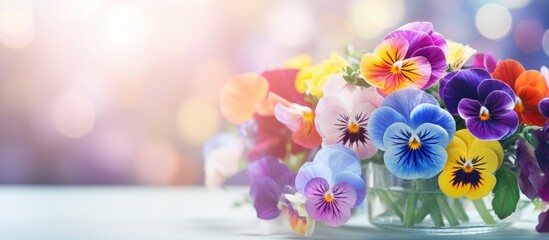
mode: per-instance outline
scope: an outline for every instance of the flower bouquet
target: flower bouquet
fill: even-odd
[[[347,222],[355,209],[367,199],[370,221],[376,225],[407,229],[453,229],[461,227],[481,227],[485,230],[509,218],[519,207],[520,191],[541,209],[549,199],[549,111],[548,69],[544,67],[540,71],[526,69],[516,60],[498,60],[490,53],[477,53],[474,49],[446,39],[427,22],[413,22],[405,25],[388,34],[371,53],[356,52],[348,46],[344,56],[334,53],[320,64],[311,64],[311,58],[303,55],[287,60],[281,68],[259,74],[249,73],[236,76],[227,82],[220,94],[222,116],[237,126],[247,152],[247,170],[250,182],[250,197],[259,219],[282,222],[297,234],[312,235],[316,221],[335,227]],[[536,231],[549,232],[549,214],[542,211]],[[472,220],[477,215],[481,221]]]

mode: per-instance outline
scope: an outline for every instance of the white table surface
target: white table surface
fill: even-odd
[[[0,240],[34,239],[39,240],[59,239],[76,240],[134,240],[146,239],[157,240],[172,239],[176,240],[189,239],[304,239],[299,236],[290,234],[274,235],[264,235],[252,208],[249,204],[238,208],[233,207],[234,203],[243,199],[247,192],[247,188],[236,188],[212,190],[201,188],[135,187],[50,187],[2,186],[0,190]],[[343,227],[333,228],[322,225],[318,226],[311,239],[393,239],[397,238],[414,239],[441,239],[441,236],[417,235],[391,232],[373,227],[368,221],[366,215],[364,214],[355,217]],[[527,209],[521,221],[510,228],[496,233],[443,237],[448,239],[549,239],[549,234],[539,234],[533,229],[537,222],[537,213]]]

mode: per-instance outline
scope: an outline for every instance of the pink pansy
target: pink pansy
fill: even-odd
[[[342,75],[338,74],[331,77],[323,87],[324,97],[320,99],[315,111],[316,115],[315,120],[317,129],[323,140],[322,145],[341,144],[346,146],[352,150],[362,159],[369,158],[377,152],[377,148],[371,142],[367,127],[371,112],[378,108],[383,100],[383,98],[373,87],[365,88],[347,84]]]
[[[315,148],[320,146],[322,140],[315,127],[314,122],[314,114],[313,110],[309,107],[303,106],[298,104],[281,102],[276,105],[275,110],[275,116],[277,120],[284,124],[293,132],[292,136],[292,140],[296,143],[304,147],[309,148]]]

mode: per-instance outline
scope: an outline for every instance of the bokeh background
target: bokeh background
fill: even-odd
[[[318,63],[333,51],[341,53],[345,44],[353,44],[357,50],[373,50],[387,32],[409,21],[432,21],[437,31],[452,40],[468,44],[479,51],[491,51],[500,58],[515,58],[531,70],[549,64],[549,1],[537,0],[462,1],[378,0],[331,1],[325,0],[130,0],[0,0],[0,184],[151,184],[194,185],[203,184],[203,160],[201,147],[208,138],[229,127],[220,117],[217,96],[222,84],[233,75],[244,72],[259,72],[280,66],[285,59],[301,53],[310,54]]]

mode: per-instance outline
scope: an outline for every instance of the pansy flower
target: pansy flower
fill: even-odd
[[[277,159],[273,157],[265,157],[251,164],[248,168],[248,172],[251,184],[250,189],[250,195],[258,218],[264,220],[273,220],[283,215],[287,217],[287,221],[294,232],[300,234],[305,234],[308,223],[306,219],[299,216],[296,208],[285,198],[285,194],[295,194],[294,186],[296,174],[291,171],[288,166]]]
[[[375,88],[370,88],[358,87],[347,83],[340,74],[332,76],[323,87],[324,95],[318,103],[315,111],[316,115],[315,120],[316,124],[316,128],[322,138],[322,145],[340,144],[346,146],[355,152],[362,160],[372,156],[377,152],[377,148],[372,144],[367,127],[371,113],[381,104],[383,97],[376,92]]]
[[[539,103],[539,110],[542,115],[547,118],[549,118],[549,98],[543,98]]]
[[[512,59],[508,59],[498,63],[492,75],[493,78],[501,80],[510,86],[514,91],[516,95],[516,102],[514,108],[518,115],[519,115],[520,121],[530,125],[543,126],[546,119],[543,117],[538,109],[538,105],[542,98],[547,97],[548,92],[548,88],[546,80],[541,73],[535,70],[530,70],[526,71],[524,67],[518,62]]]
[[[462,129],[457,132],[446,149],[448,154],[448,160],[438,179],[439,186],[442,192],[448,196],[455,198],[464,196],[473,200],[481,199],[491,193],[496,183],[496,178],[493,174],[501,165],[503,161],[503,149],[498,141],[483,141],[475,137],[466,129]]]
[[[314,122],[314,111],[309,107],[293,103],[281,102],[275,106],[275,116],[278,121],[286,125],[292,132],[292,140],[296,143],[304,147],[312,149],[320,146],[322,141],[320,136],[316,129]]]
[[[432,24],[428,22],[416,22],[407,24],[393,32],[389,33],[381,44],[375,48],[374,52],[365,54],[361,59],[360,68],[363,77],[369,84],[378,88],[381,93],[388,94],[402,88],[413,87],[420,89],[425,89],[430,87],[441,77],[445,70],[447,65],[446,59],[444,53],[447,49],[446,40],[438,33],[434,32]]]
[[[346,66],[348,66],[348,62],[340,55],[335,52],[332,52],[330,58],[324,61],[320,64],[314,65],[307,67],[303,68],[299,73],[295,82],[295,88],[299,93],[303,93],[314,96],[320,98],[324,95],[321,89],[331,75],[341,73]]]
[[[295,183],[297,191],[306,197],[304,205],[308,215],[314,220],[324,222],[331,226],[338,226],[344,224],[351,217],[351,209],[359,205],[364,200],[366,192],[365,183],[361,175],[361,167],[360,160],[357,155],[346,147],[341,145],[331,145],[323,148],[318,152],[312,162],[307,162],[302,166],[297,174]]]
[[[221,133],[216,135],[206,142],[203,147],[204,168],[205,182],[206,187],[211,188],[219,187],[223,184],[225,180],[237,173],[239,169],[239,162],[242,158],[244,153],[244,142],[240,137],[227,133]]]
[[[515,99],[514,91],[506,84],[498,80],[492,79],[487,71],[483,69],[467,69],[450,73],[442,79],[440,84],[439,93],[445,104],[449,112],[454,115],[458,115],[465,120],[467,127],[474,136],[483,140],[498,140],[506,138],[516,131],[519,123],[517,114],[513,110]]]
[[[537,160],[535,156],[535,148],[527,142],[519,139],[516,143],[517,144],[516,157],[516,164],[519,170],[519,176],[518,181],[520,189],[525,196],[532,200],[533,200],[539,196],[540,187],[542,183],[542,172]]]
[[[397,91],[387,96],[380,107],[371,114],[368,130],[375,146],[384,151],[384,162],[388,170],[396,176],[405,179],[430,178],[439,173],[446,163],[446,146],[455,132],[455,122],[451,115],[440,107],[436,99],[425,92],[414,88],[405,88]]]
[[[449,49],[447,54],[446,55],[446,60],[450,69],[454,70],[458,70],[461,69],[464,64],[468,61],[471,56],[476,53],[476,50],[472,48],[468,45],[464,45],[447,39],[448,49]]]
[[[485,69],[488,73],[493,73],[495,69],[498,62],[498,60],[491,52],[488,52],[484,53],[478,53],[472,56],[473,61],[471,65],[469,66],[472,68],[480,68]]]

